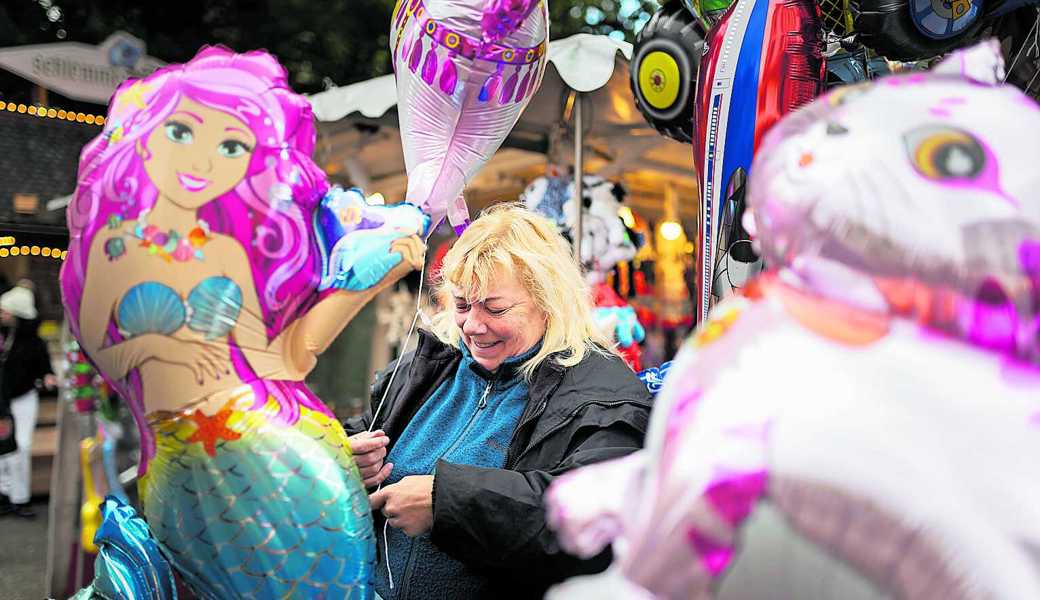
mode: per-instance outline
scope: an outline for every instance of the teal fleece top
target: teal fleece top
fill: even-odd
[[[383,486],[391,485],[410,475],[434,475],[438,459],[458,464],[495,468],[503,468],[511,438],[528,401],[528,386],[518,368],[541,348],[540,343],[523,354],[506,360],[493,375],[477,363],[464,344],[460,343],[462,360],[453,378],[446,380],[420,408],[403,432],[385,461],[395,466]],[[449,598],[462,600],[474,597],[484,578],[432,545],[429,533],[412,538],[391,527],[386,527],[386,540],[381,527],[377,530],[379,558],[376,574],[376,591],[385,600],[400,600]],[[388,563],[393,577],[394,589],[389,588]]]

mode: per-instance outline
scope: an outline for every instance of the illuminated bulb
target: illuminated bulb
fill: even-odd
[[[634,216],[631,210],[628,206],[621,206],[618,211],[618,214],[628,228],[635,228],[635,221]]]
[[[682,234],[682,228],[679,223],[672,221],[666,221],[660,224],[660,233],[665,240],[672,241],[677,240]]]
[[[18,247],[14,247],[10,249],[10,254],[13,256],[17,256],[21,253]]]
[[[36,256],[40,254],[40,247],[36,246],[32,246],[30,250],[30,254],[34,256]]]
[[[8,257],[9,253],[8,249],[4,248],[0,248],[0,258]]]
[[[34,106],[29,106],[27,110],[28,114],[33,115],[35,115],[38,109]]]
[[[50,257],[51,255],[51,248],[47,247],[45,247],[40,250],[42,256],[46,257]]]
[[[60,255],[60,258],[61,260],[65,260],[67,255],[67,251],[62,251]]]
[[[47,117],[52,118],[53,118],[57,115],[57,111],[52,108],[47,110]]]
[[[20,247],[20,252],[24,255],[28,255],[29,253],[29,247],[26,245],[24,245]]]
[[[57,118],[61,119],[65,119],[67,114],[65,110],[61,109],[57,111]]]
[[[92,115],[86,115],[85,118],[86,123],[90,124],[94,124],[96,118]]]
[[[101,116],[97,116],[95,119],[95,123],[98,125],[104,125],[106,120],[105,121],[105,117]]]
[[[26,109],[25,105],[18,105],[18,112],[23,114],[25,113],[27,109]]]
[[[59,258],[61,254],[62,250],[58,248],[53,248],[51,251],[52,256],[55,258]]]

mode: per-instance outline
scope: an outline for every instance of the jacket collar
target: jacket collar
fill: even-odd
[[[545,358],[536,368],[529,383],[529,393],[533,403],[539,403],[550,395],[560,383],[565,369],[555,360],[560,353],[554,353]],[[418,339],[415,354],[416,360],[412,364],[413,368],[422,361],[437,362],[455,360],[461,360],[462,352],[458,349],[443,343],[433,332],[419,328],[418,333]]]

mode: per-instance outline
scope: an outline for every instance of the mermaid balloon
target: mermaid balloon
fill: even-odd
[[[1040,451],[1040,176],[1034,164],[1040,152],[1040,108],[1015,88],[1005,85],[996,43],[956,55],[934,73],[887,77],[874,84],[841,88],[781,121],[767,136],[755,161],[749,191],[752,231],[767,261],[778,268],[716,306],[673,363],[652,415],[644,452],[562,476],[548,491],[549,521],[566,549],[590,557],[612,542],[615,561],[606,574],[567,582],[549,594],[549,599],[616,598],[982,599],[1039,597],[1040,481],[1033,459]]]
[[[187,64],[168,66],[143,79],[123,84],[112,98],[105,131],[82,150],[76,193],[67,213],[71,239],[61,278],[68,324],[86,354],[130,408],[141,432],[141,509],[162,556],[199,598],[369,598],[375,552],[368,502],[341,426],[302,382],[320,354],[369,299],[420,263],[428,219],[412,206],[369,206],[359,193],[331,189],[311,158],[316,135],[308,102],[288,88],[285,70],[266,52],[235,54],[222,48],[205,48]],[[113,590],[112,573],[144,568],[154,551],[127,567],[112,562],[127,554],[103,549],[142,541],[139,529],[117,534],[103,524],[98,538],[105,563],[98,568],[98,582],[83,595]],[[123,591],[119,597],[171,598],[166,585]],[[111,503],[112,517],[134,524],[126,506]],[[138,580],[160,582],[164,566],[154,566],[154,577]]]
[[[470,221],[463,194],[464,185],[496,152],[539,87],[545,66],[548,35],[547,5],[542,0],[399,0],[393,16],[390,41],[396,78],[400,124],[408,180],[407,199],[423,208],[437,222],[445,216],[458,234]]]

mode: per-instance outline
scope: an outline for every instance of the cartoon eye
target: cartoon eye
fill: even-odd
[[[946,126],[929,126],[915,129],[903,136],[912,165],[922,176],[934,180],[959,179],[973,179],[979,176],[986,166],[986,155],[983,147],[977,139],[965,131]]]
[[[186,124],[176,121],[171,121],[165,124],[165,131],[167,138],[175,143],[182,144],[188,144],[193,142],[193,133],[191,128]]]
[[[244,143],[237,140],[229,139],[220,143],[218,147],[218,152],[223,156],[229,158],[235,158],[246,155],[252,150]]]

